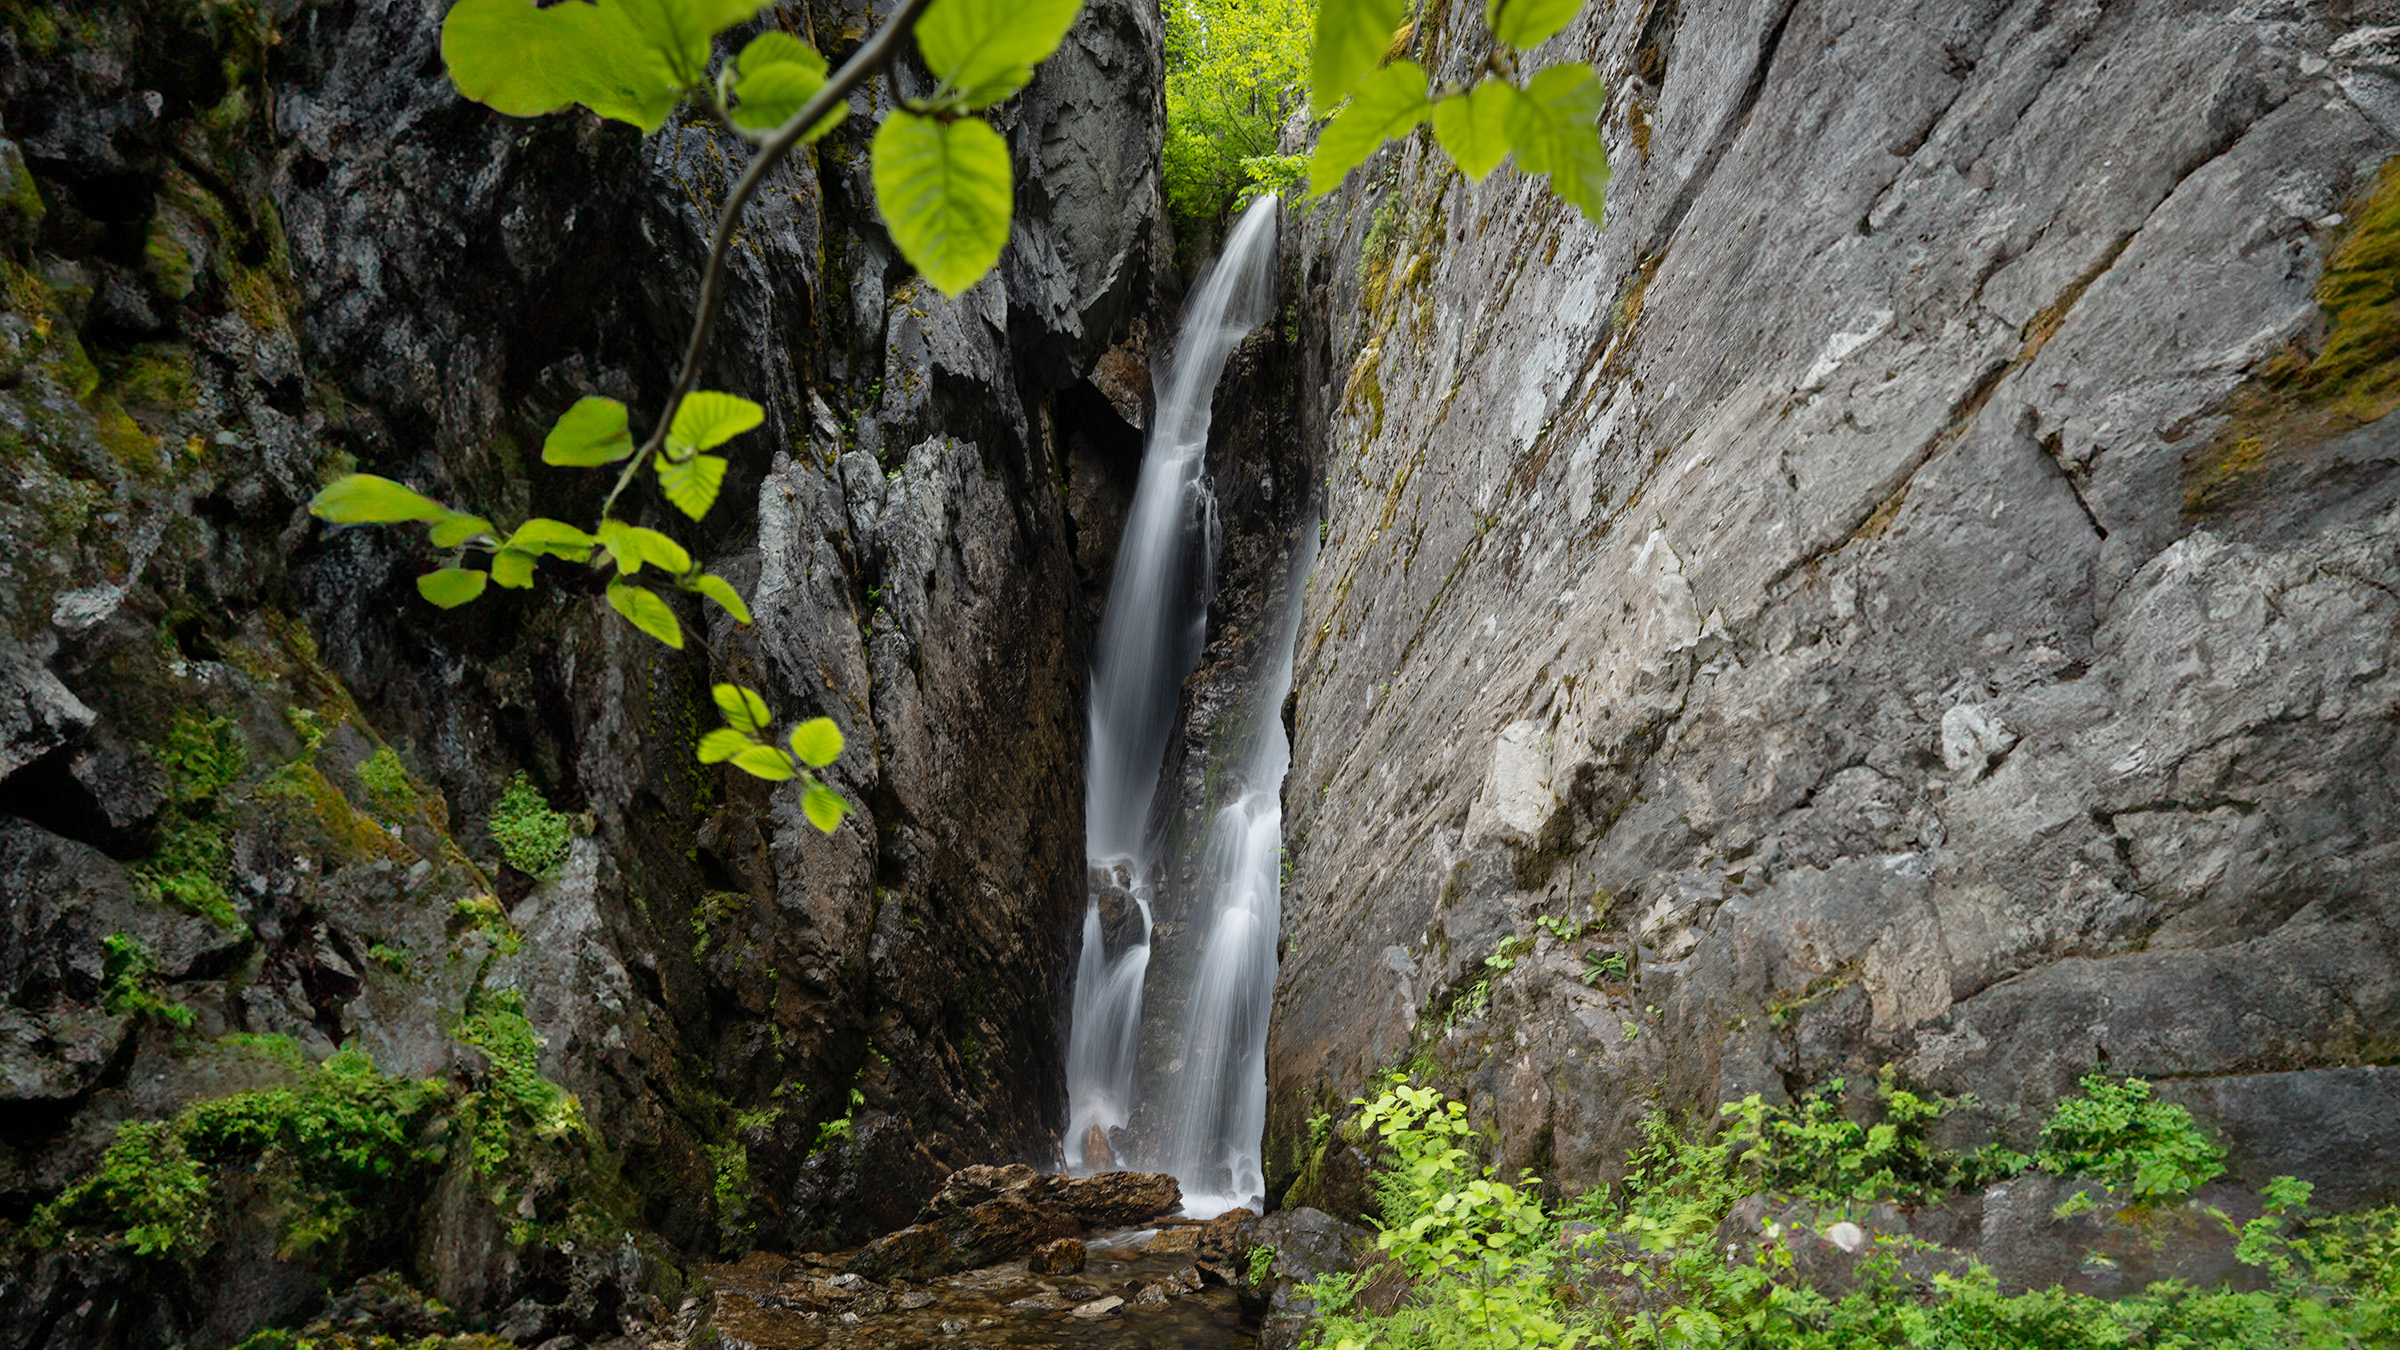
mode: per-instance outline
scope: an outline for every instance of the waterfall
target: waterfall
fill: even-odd
[[[1232,774],[1233,801],[1209,823],[1196,913],[1206,915],[1201,965],[1192,995],[1171,1111],[1176,1133],[1166,1164],[1183,1185],[1186,1213],[1207,1218],[1241,1204],[1258,1205],[1266,1190],[1261,1153],[1265,1116],[1267,1023],[1276,978],[1281,879],[1281,790],[1292,757],[1281,709],[1290,688],[1303,591],[1315,560],[1318,534],[1312,525],[1303,527],[1291,564],[1280,631],[1246,710],[1245,747]]]
[[[1069,1097],[1065,1160],[1071,1172],[1108,1165],[1107,1132],[1124,1126],[1131,1112],[1137,1045],[1152,926],[1150,899],[1158,864],[1152,818],[1181,687],[1203,648],[1217,542],[1214,500],[1205,481],[1205,449],[1215,386],[1230,352],[1273,311],[1276,200],[1270,193],[1252,205],[1238,221],[1221,256],[1190,294],[1182,332],[1169,359],[1124,536],[1118,552],[1091,672],[1086,800],[1087,852],[1095,883],[1085,917],[1072,1004],[1067,1061]],[[1138,932],[1111,956],[1106,940],[1136,925],[1103,922],[1101,888],[1122,896],[1138,913]]]

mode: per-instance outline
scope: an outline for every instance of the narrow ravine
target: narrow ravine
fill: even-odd
[[[1172,1172],[1184,1186],[1186,1212],[1203,1218],[1263,1198],[1264,1023],[1274,984],[1282,780],[1291,752],[1278,712],[1288,685],[1296,602],[1283,620],[1284,636],[1246,713],[1231,804],[1210,823],[1199,895],[1193,896],[1194,931],[1204,936],[1199,981],[1188,1009],[1168,1138],[1129,1138],[1156,894],[1161,872],[1158,795],[1180,690],[1204,646],[1220,533],[1205,465],[1212,399],[1229,355],[1274,310],[1277,203],[1270,194],[1247,209],[1193,294],[1166,376],[1112,580],[1092,669],[1086,793],[1087,843],[1092,888],[1084,919],[1068,1039],[1067,1170],[1081,1174],[1129,1163]]]

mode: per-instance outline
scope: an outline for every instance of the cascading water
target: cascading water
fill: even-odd
[[[1261,1152],[1265,1119],[1267,1022],[1277,970],[1276,941],[1280,921],[1281,791],[1292,753],[1280,711],[1290,689],[1302,594],[1315,560],[1318,536],[1312,525],[1302,530],[1291,568],[1280,632],[1247,709],[1246,746],[1232,774],[1233,801],[1210,822],[1195,913],[1207,914],[1201,964],[1191,999],[1171,1117],[1177,1124],[1166,1167],[1182,1182],[1186,1213],[1207,1218],[1237,1205],[1258,1203],[1265,1189]]]
[[[1092,668],[1087,763],[1087,854],[1096,881],[1083,926],[1067,1049],[1069,1119],[1064,1158],[1071,1172],[1106,1165],[1108,1132],[1124,1126],[1131,1112],[1143,989],[1152,932],[1150,900],[1159,862],[1150,825],[1181,686],[1204,645],[1216,545],[1214,503],[1205,480],[1205,450],[1215,386],[1230,352],[1273,311],[1276,201],[1270,194],[1248,208],[1229,236],[1222,256],[1191,294],[1182,331],[1170,361],[1112,579]],[[1138,912],[1138,932],[1109,954],[1100,886],[1121,892]]]

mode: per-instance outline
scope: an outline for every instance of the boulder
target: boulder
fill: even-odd
[[[1080,1273],[1087,1265],[1088,1255],[1084,1242],[1075,1238],[1060,1238],[1042,1245],[1036,1249],[1028,1264],[1029,1272],[1036,1274],[1062,1275]]]

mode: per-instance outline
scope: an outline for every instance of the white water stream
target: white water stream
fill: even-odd
[[[1086,908],[1066,1056],[1069,1094],[1065,1160],[1070,1172],[1107,1164],[1086,1143],[1130,1120],[1159,861],[1153,819],[1180,689],[1203,648],[1218,543],[1214,501],[1205,479],[1205,449],[1215,387],[1231,350],[1273,311],[1276,201],[1265,195],[1240,217],[1219,260],[1190,295],[1183,330],[1171,356],[1115,567],[1092,668],[1087,766],[1087,855],[1095,873],[1116,875],[1139,912],[1139,935],[1112,955],[1097,893]],[[1206,934],[1174,1102],[1174,1136],[1161,1160],[1185,1185],[1187,1214],[1212,1214],[1263,1194],[1259,1152],[1263,1130],[1265,1021],[1272,993],[1279,912],[1280,786],[1290,755],[1280,722],[1303,572],[1296,573],[1281,646],[1272,659],[1233,786],[1237,799],[1210,823],[1193,928]]]

